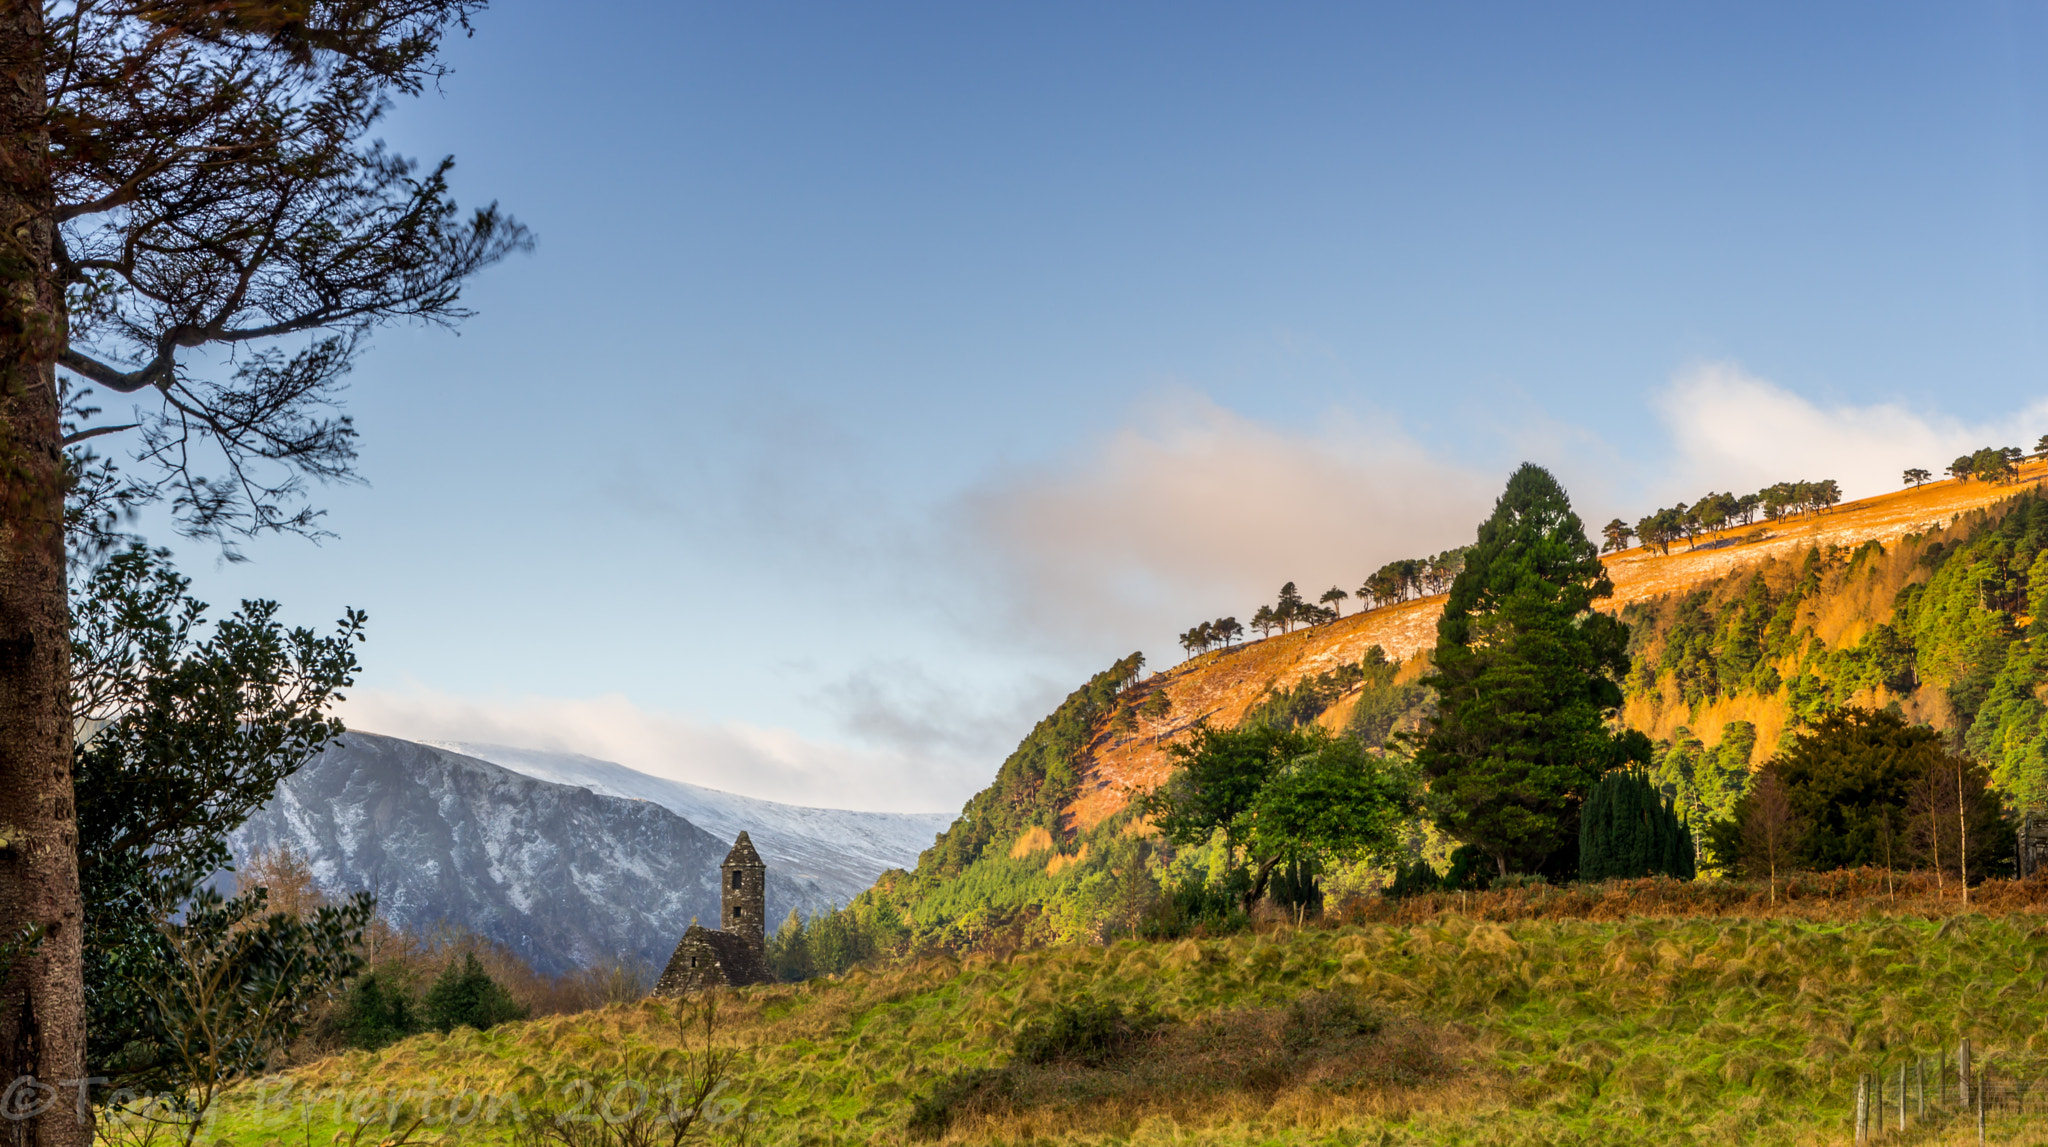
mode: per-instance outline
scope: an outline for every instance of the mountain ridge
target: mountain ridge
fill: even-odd
[[[418,932],[453,923],[504,945],[539,970],[550,975],[604,962],[659,966],[692,921],[719,917],[718,866],[732,845],[731,837],[708,831],[659,803],[542,780],[472,756],[373,733],[347,732],[282,782],[275,796],[228,838],[237,866],[262,853],[286,847],[304,856],[317,884],[330,894],[369,890],[392,923]],[[842,872],[832,886],[771,861],[767,905],[775,920],[794,910],[808,916],[835,909],[870,882]]]

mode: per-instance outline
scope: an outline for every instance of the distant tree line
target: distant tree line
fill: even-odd
[[[2018,466],[2030,456],[2019,447],[1986,447],[1958,457],[1947,467],[1947,474],[1960,481],[1967,482],[1973,479],[1994,484],[2004,484],[2017,480]],[[1903,474],[1907,483],[1917,486],[1932,478],[1925,469],[1909,469]],[[2037,460],[2048,459],[2048,435],[2044,435],[2037,443],[2031,456]]]
[[[1272,604],[1259,606],[1251,616],[1249,627],[1265,638],[1275,632],[1288,633],[1298,626],[1325,624],[1341,618],[1343,603],[1356,597],[1363,612],[1445,592],[1463,568],[1469,547],[1459,547],[1425,558],[1395,560],[1382,566],[1352,592],[1333,585],[1311,603],[1292,580],[1284,584]],[[1179,636],[1179,643],[1190,656],[1241,640],[1246,627],[1231,616],[1199,623]]]
[[[1629,550],[1635,538],[1646,547],[1668,555],[1672,544],[1683,540],[1695,546],[1701,536],[1735,526],[1752,525],[1760,512],[1768,521],[1808,513],[1824,512],[1841,502],[1843,495],[1837,480],[1779,482],[1749,495],[1710,492],[1691,504],[1679,503],[1644,516],[1632,527],[1617,517],[1602,528],[1602,553]]]

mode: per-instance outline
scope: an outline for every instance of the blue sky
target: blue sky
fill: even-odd
[[[210,601],[265,595],[309,622],[366,607],[373,631],[349,719],[367,730],[585,751],[672,776],[804,804],[955,809],[1067,688],[1134,648],[1170,664],[1176,633],[1204,617],[1247,614],[1283,580],[1352,586],[1382,561],[1462,544],[1516,461],[1551,464],[1596,523],[1703,491],[1830,475],[1865,495],[1966,445],[2029,443],[2048,429],[2041,322],[2048,316],[2048,117],[2040,11],[2008,5],[1414,6],[547,4],[509,0],[482,14],[441,92],[395,108],[387,138],[411,155],[454,154],[465,200],[497,199],[539,233],[538,248],[476,281],[461,331],[386,330],[353,379],[367,487],[322,492],[335,540],[262,542],[236,567],[189,543],[176,548]]]

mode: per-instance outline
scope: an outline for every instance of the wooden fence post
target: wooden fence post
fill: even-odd
[[[1980,1146],[1985,1143],[1986,1089],[1988,1070],[1977,1080],[1976,1099],[1976,1107],[1977,1136]]]
[[[1960,1104],[1966,1112],[1969,1108],[1972,1098],[1971,1089],[1972,1079],[1971,1056],[1971,1041],[1967,1038],[1962,1038],[1959,1043],[1958,1073],[1959,1095]]]
[[[1897,1103],[1898,1129],[1901,1133],[1905,1132],[1907,1124],[1907,1105],[1906,1066],[1902,1061],[1899,1071],[1897,1094]]]
[[[1854,1121],[1855,1131],[1855,1144],[1865,1144],[1869,1141],[1868,1126],[1868,1088],[1869,1078],[1868,1074],[1860,1074],[1856,1096]]]
[[[1915,1089],[1917,1101],[1917,1116],[1923,1120],[1926,1115],[1926,1099],[1924,1057],[1916,1055],[1914,1064],[1915,1078]]]

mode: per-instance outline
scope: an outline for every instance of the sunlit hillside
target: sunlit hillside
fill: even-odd
[[[1079,793],[1069,809],[1071,826],[1084,829],[1103,821],[1163,779],[1170,763],[1164,747],[1202,717],[1226,727],[1234,724],[1271,689],[1284,689],[1305,678],[1357,660],[1376,644],[1390,657],[1410,660],[1407,676],[1420,675],[1413,655],[1431,648],[1444,595],[1435,595],[1197,656],[1144,682],[1144,688],[1163,690],[1172,701],[1167,718],[1141,721],[1134,735],[1101,734],[1087,748]],[[1773,561],[1791,561],[1820,546],[1848,551],[1873,540],[1890,547],[1903,537],[1943,529],[1963,515],[2002,502],[2048,478],[2048,462],[2028,462],[2014,484],[1948,480],[1843,504],[1828,512],[1734,528],[1672,546],[1668,556],[1641,546],[1605,558],[1615,591],[1606,608],[1614,610],[1685,591]],[[1752,697],[1707,713],[1707,727],[1690,726],[1712,743],[1730,719],[1759,723],[1763,744],[1771,745],[1783,724],[1782,707]],[[1631,705],[1629,723],[1659,737],[1670,737],[1685,720],[1674,706],[1653,704],[1647,697]],[[1325,725],[1341,726],[1348,712],[1341,700],[1320,718]],[[1917,714],[1939,722],[1941,713]]]

